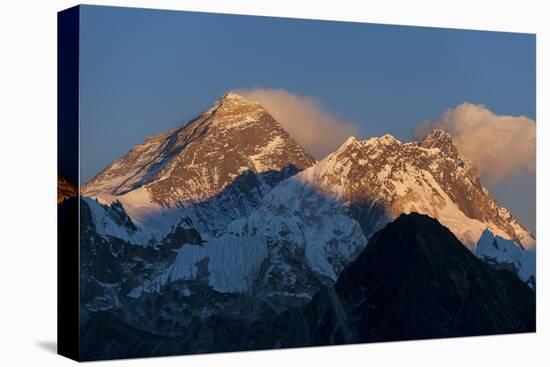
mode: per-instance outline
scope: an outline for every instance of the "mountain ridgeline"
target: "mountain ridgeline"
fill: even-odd
[[[81,352],[84,359],[145,356],[381,341],[535,331],[535,239],[483,186],[475,167],[460,154],[450,135],[437,129],[419,141],[403,143],[389,135],[361,141],[351,137],[335,151],[317,163],[261,105],[229,92],[194,120],[177,129],[148,139],[108,166],[80,189],[81,241]]]

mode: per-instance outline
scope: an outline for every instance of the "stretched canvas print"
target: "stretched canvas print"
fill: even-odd
[[[536,325],[535,162],[535,35],[526,34],[93,6],[77,6],[58,14],[58,159],[59,353],[79,361],[284,348],[532,332]]]

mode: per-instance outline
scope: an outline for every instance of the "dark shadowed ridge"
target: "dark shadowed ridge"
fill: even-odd
[[[366,249],[340,276],[334,289],[352,326],[354,341],[384,341],[523,332],[535,331],[535,293],[512,273],[504,270],[496,270],[484,263],[467,250],[453,234],[436,220],[424,215],[413,213],[400,217],[376,234]]]

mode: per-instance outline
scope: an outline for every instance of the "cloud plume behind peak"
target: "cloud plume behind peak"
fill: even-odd
[[[449,109],[439,118],[422,123],[414,131],[415,137],[421,137],[434,129],[440,129],[450,133],[460,152],[474,163],[478,169],[482,178],[490,183],[500,182],[507,177],[524,173],[535,174],[536,168],[536,125],[534,121],[524,116],[511,116],[495,114],[484,106],[465,102],[453,109]]]
[[[324,108],[318,101],[311,97],[298,95],[282,89],[253,88],[249,89],[234,90],[234,92],[244,97],[261,104],[281,125],[297,143],[304,147],[314,158],[321,159],[338,148],[348,137],[358,135],[358,128],[352,123],[338,119]]]

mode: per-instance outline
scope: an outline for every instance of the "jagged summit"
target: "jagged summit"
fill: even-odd
[[[346,146],[348,145],[357,143],[359,140],[354,136],[350,136],[342,145],[342,146]]]
[[[360,140],[353,136],[349,137],[336,151],[344,151],[346,147],[357,146],[380,146],[382,150],[387,147],[394,148],[406,144],[412,144],[425,149],[439,149],[448,154],[451,153],[456,156],[458,152],[457,148],[450,134],[442,130],[435,129],[419,140],[411,143],[404,143],[389,133],[379,137],[374,137],[364,140]]]
[[[496,235],[513,240],[527,248],[534,247],[534,238],[507,210],[499,205],[482,185],[476,168],[464,157],[460,155],[449,134],[436,129],[418,142],[402,143],[389,134],[361,141],[353,138],[348,139],[341,147],[314,166],[297,175],[295,179],[314,187],[325,195],[338,197],[341,202],[357,202],[366,203],[371,206],[369,216],[374,216],[366,232],[367,236],[389,220],[401,214],[415,211],[432,216],[450,228],[469,249],[474,249],[483,231],[488,228]],[[375,216],[380,216],[383,221],[374,220]]]
[[[360,144],[360,140],[353,136],[351,136],[347,139],[345,140],[335,152],[343,152],[352,147],[361,145]]]
[[[446,154],[450,154],[456,157],[459,155],[457,148],[450,134],[442,130],[435,129],[419,140],[409,143],[404,143],[389,133],[379,137],[374,137],[364,140],[360,140],[353,136],[349,137],[335,152],[343,152],[349,147],[362,147],[366,149],[367,146],[378,147],[381,149],[392,148],[396,148],[402,145],[406,145],[410,144],[427,149],[438,149],[442,151]]]
[[[373,138],[378,142],[384,144],[401,144],[401,142],[392,135],[390,134],[386,134],[381,137],[377,138]]]
[[[441,129],[434,129],[427,134],[419,141],[423,142],[448,141],[452,141],[452,139],[451,134]]]
[[[426,149],[437,148],[446,153],[454,156],[454,157],[458,156],[458,150],[450,134],[444,131],[439,129],[435,129],[429,133],[423,138],[418,142],[419,146]]]

